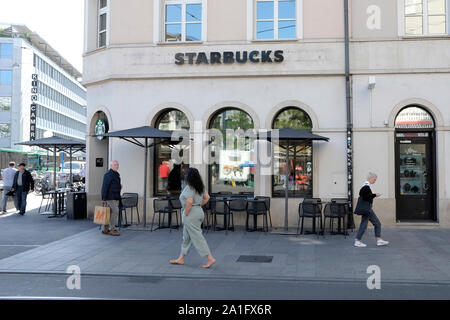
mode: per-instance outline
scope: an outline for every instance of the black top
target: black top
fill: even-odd
[[[368,202],[372,204],[373,202],[373,200],[376,196],[376,194],[373,194],[371,190],[369,185],[364,185],[360,190],[359,195],[363,200]]]
[[[109,200],[121,200],[121,194],[120,196],[121,188],[121,181],[120,176],[118,172],[111,169],[109,169],[105,174],[104,176],[102,188],[101,192],[102,200],[106,201]]]
[[[29,189],[34,190],[34,182],[33,178],[31,174],[28,170],[25,169],[22,176],[22,184],[23,192],[28,192],[31,190]],[[19,176],[19,172],[21,171],[17,171],[15,174],[13,182],[13,187],[16,191],[18,187],[17,181]]]

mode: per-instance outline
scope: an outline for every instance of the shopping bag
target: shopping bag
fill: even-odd
[[[110,221],[110,207],[104,206],[95,206],[94,217],[94,222],[95,224],[104,225],[109,225]]]

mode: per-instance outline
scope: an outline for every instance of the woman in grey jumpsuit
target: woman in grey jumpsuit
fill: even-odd
[[[203,265],[204,268],[208,268],[215,263],[215,259],[211,254],[208,244],[202,234],[201,225],[204,219],[204,213],[202,207],[204,205],[208,202],[210,197],[205,191],[204,185],[197,169],[193,168],[189,168],[186,172],[185,183],[185,187],[180,196],[180,201],[182,205],[183,238],[180,255],[178,259],[170,260],[171,264],[184,265],[184,257],[189,250],[192,243],[200,255],[208,259],[207,265]]]

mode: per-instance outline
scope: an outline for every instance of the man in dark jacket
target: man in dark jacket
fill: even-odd
[[[32,193],[34,190],[34,181],[30,172],[25,169],[26,163],[20,163],[18,167],[18,171],[16,173],[14,177],[13,184],[13,188],[15,191],[15,204],[16,208],[19,212],[20,215],[24,215],[26,211],[26,203],[27,195],[31,189]]]
[[[119,209],[121,198],[120,192],[122,187],[119,173],[118,172],[119,164],[117,160],[115,160],[110,163],[110,170],[107,171],[104,176],[101,194],[103,205],[104,206],[108,205],[110,208],[110,220],[109,227],[105,225],[102,231],[103,234],[107,234],[117,236],[121,235],[115,228],[115,224],[117,220],[119,213]]]

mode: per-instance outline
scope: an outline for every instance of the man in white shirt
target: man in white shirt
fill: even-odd
[[[17,171],[15,167],[15,162],[10,162],[9,164],[9,168],[3,170],[3,183],[4,181],[3,188],[2,211],[2,213],[6,213],[7,198],[7,194],[11,189],[13,185],[14,177]]]

